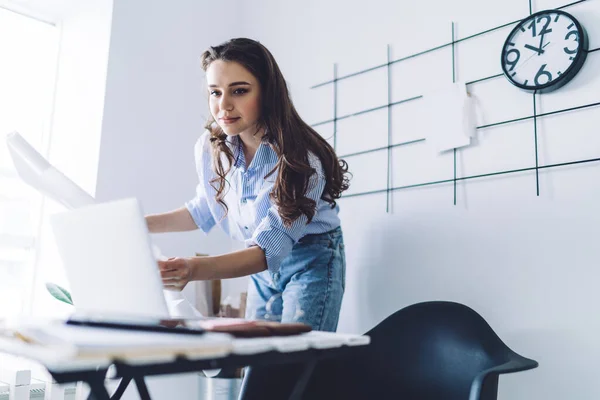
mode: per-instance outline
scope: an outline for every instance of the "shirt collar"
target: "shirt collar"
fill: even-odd
[[[271,164],[275,164],[278,159],[276,152],[272,148],[266,140],[262,140],[251,163],[252,167],[253,167]],[[245,165],[245,160],[244,153],[242,148],[243,144],[239,137],[240,136],[227,136],[226,140],[228,141],[233,152],[234,160],[234,166],[237,168],[249,167]]]

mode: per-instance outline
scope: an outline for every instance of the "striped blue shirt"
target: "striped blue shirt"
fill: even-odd
[[[283,222],[279,215],[277,207],[269,197],[275,182],[277,171],[265,178],[276,165],[278,158],[276,153],[266,142],[262,142],[249,166],[246,165],[241,141],[238,136],[228,137],[228,143],[234,155],[234,164],[227,176],[230,186],[226,186],[224,200],[228,207],[228,213],[226,217],[224,209],[215,199],[216,192],[209,182],[217,176],[212,169],[212,151],[210,141],[210,134],[207,130],[198,140],[195,147],[196,168],[199,179],[195,197],[185,204],[196,224],[206,234],[217,224],[233,239],[245,242],[246,247],[259,246],[264,251],[268,268],[273,273],[278,272],[282,260],[291,253],[292,247],[303,237],[308,234],[318,234],[330,231],[339,226],[338,207],[332,208],[330,204],[321,199],[326,182],[320,160],[314,154],[309,153],[309,164],[318,172],[310,177],[306,196],[317,203],[316,212],[311,222],[307,225],[307,217],[302,215],[288,227],[284,226]],[[224,168],[228,165],[226,157],[222,156]]]

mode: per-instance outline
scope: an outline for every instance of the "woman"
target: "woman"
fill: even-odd
[[[272,318],[273,313],[281,322],[301,322],[311,325],[314,330],[336,331],[344,288],[345,262],[343,239],[336,201],[348,187],[347,163],[337,158],[332,147],[300,118],[291,101],[284,78],[271,53],[257,41],[241,38],[210,48],[202,55],[202,67],[206,74],[211,115],[205,131],[196,144],[195,153],[199,183],[195,198],[178,210],[146,217],[150,233],[170,232],[200,229],[207,232],[218,223],[231,238],[246,242],[246,249],[218,256],[179,258],[158,262],[165,287],[180,290],[190,281],[220,279],[251,275],[247,301],[247,318]],[[280,299],[275,304],[269,299]],[[277,310],[268,310],[272,304]]]

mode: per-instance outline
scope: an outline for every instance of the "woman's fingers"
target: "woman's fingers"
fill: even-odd
[[[181,286],[183,285],[183,281],[181,278],[177,277],[164,277],[162,278],[163,286]]]
[[[159,268],[163,284],[166,289],[175,290],[181,290],[189,282],[187,277],[189,274],[188,268],[185,259],[180,258],[172,258],[165,261],[158,261]]]
[[[172,270],[176,268],[177,267],[176,262],[171,261],[173,260],[161,261],[159,259],[158,264],[159,268],[161,271],[166,270]]]
[[[164,289],[172,291],[180,291],[184,288],[182,286],[170,285],[163,285]]]
[[[164,279],[162,280],[168,279],[166,280],[173,279],[181,279],[181,272],[178,270],[161,270],[161,277]]]

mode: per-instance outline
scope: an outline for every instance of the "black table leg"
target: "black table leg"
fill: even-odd
[[[135,376],[134,379],[141,399],[146,400],[151,400],[148,389],[145,383],[144,378],[143,376]]]
[[[120,382],[117,388],[111,397],[110,396],[111,400],[119,400],[123,395],[125,391],[132,379],[131,377],[127,376],[126,377],[122,377]]]
[[[87,400],[111,400],[108,392],[106,389],[104,381],[105,377],[105,371],[100,374],[91,374],[87,380],[83,381],[88,384],[90,388],[90,393]]]

